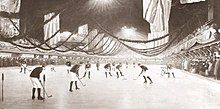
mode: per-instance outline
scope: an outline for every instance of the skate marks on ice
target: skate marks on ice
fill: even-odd
[[[116,77],[105,78],[105,75],[102,68],[98,72],[93,68],[91,74],[91,79],[85,78],[81,81],[87,85],[84,87],[79,84],[80,90],[75,90],[72,92],[68,92],[69,86],[68,74],[64,66],[56,66],[56,72],[46,72],[46,89],[48,93],[54,96],[44,101],[35,100],[31,100],[31,90],[32,86],[29,77],[30,73],[24,74],[18,73],[20,69],[19,68],[11,70],[7,69],[5,72],[5,88],[5,102],[0,102],[0,108],[9,108],[24,109],[22,108],[37,109],[45,108],[52,109],[59,109],[63,108],[72,109],[148,109],[187,109],[191,108],[204,109],[218,109],[220,106],[219,102],[220,97],[220,93],[219,84],[213,84],[212,82],[200,79],[190,75],[188,75],[180,71],[175,72],[177,78],[168,78],[160,75],[160,71],[158,66],[148,66],[150,71],[152,72],[151,77],[154,83],[152,84],[143,84],[143,79],[141,76],[138,80],[134,81],[133,78],[139,74],[136,69],[131,68],[127,69],[121,69],[127,80],[122,80],[122,78],[117,79]],[[82,76],[83,72],[80,76]]]

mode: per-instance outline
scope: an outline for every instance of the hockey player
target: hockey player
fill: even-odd
[[[66,62],[67,69],[67,73],[69,73],[71,68],[71,62],[69,61]]]
[[[108,72],[110,76],[112,76],[111,71],[111,64],[109,63],[105,65],[104,66],[106,79],[108,74]]]
[[[24,72],[24,74],[26,74],[27,66],[26,62],[24,61],[25,62],[21,63],[21,69],[20,73]]]
[[[99,70],[99,68],[100,64],[98,60],[96,64],[97,70],[98,72]]]
[[[172,74],[173,78],[175,78],[174,72],[172,67],[173,66],[169,64],[168,66],[167,64],[168,74],[168,78],[170,78],[170,74]]]
[[[30,79],[32,83],[33,87],[32,92],[32,99],[35,99],[35,92],[37,88],[38,94],[38,98],[37,96],[38,100],[43,100],[45,99],[41,96],[41,90],[43,87],[41,83],[39,82],[41,82],[40,79],[40,75],[41,73],[44,69],[45,65],[41,65],[40,67],[36,67],[31,73],[30,75]]]
[[[79,69],[81,65],[82,64],[77,64],[73,66],[70,71],[70,76],[71,80],[70,83],[70,87],[69,91],[72,92],[73,91],[72,88],[73,83],[75,83],[75,90],[79,90],[80,89],[77,84],[77,81],[79,81]]]
[[[116,66],[116,70],[117,78],[119,78],[119,72],[121,76],[124,76],[121,71],[122,64],[120,63]]]
[[[150,80],[150,84],[152,84],[153,82],[149,76],[147,76],[146,72],[147,73],[148,68],[145,66],[144,65],[138,64],[138,66],[141,68],[141,73],[138,75],[138,77],[141,76],[143,74],[143,77],[145,81],[144,81],[144,83],[147,83],[147,78]],[[146,77],[148,77],[146,78]]]
[[[51,67],[50,65],[51,69],[51,73],[52,71],[55,72],[56,72],[55,69],[54,63],[55,64],[54,62],[51,62]]]
[[[128,67],[128,62],[126,62],[126,70]]]
[[[113,75],[116,74],[116,66],[114,62],[111,64],[111,72]]]
[[[85,72],[83,77],[83,79],[86,75],[88,71],[88,77],[90,80],[91,67],[91,65],[88,60],[85,66]]]

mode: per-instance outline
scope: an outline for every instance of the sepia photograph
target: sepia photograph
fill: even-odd
[[[220,109],[220,0],[0,0],[0,109]]]

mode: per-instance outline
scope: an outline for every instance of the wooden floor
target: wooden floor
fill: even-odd
[[[95,69],[95,65],[93,65],[91,79],[86,79],[81,80],[87,85],[84,87],[80,85],[80,90],[69,92],[69,75],[66,71],[66,66],[56,66],[56,72],[46,71],[46,89],[48,94],[54,97],[48,98],[44,101],[35,100],[31,100],[31,92],[32,86],[29,77],[29,71],[27,74],[19,73],[19,68],[1,68],[0,73],[5,73],[4,90],[4,102],[0,102],[0,109],[220,109],[220,84],[185,73],[183,71],[177,70],[175,72],[176,78],[167,78],[167,76],[160,76],[160,66],[148,66],[151,73],[149,75],[151,76],[154,83],[152,84],[144,84],[141,77],[137,80],[133,80],[133,78],[136,78],[140,70],[131,66],[127,69],[123,67],[123,71],[126,76],[123,80],[123,78],[118,79],[114,76],[106,79],[103,70],[98,71]],[[28,68],[32,69],[35,67],[30,67]]]

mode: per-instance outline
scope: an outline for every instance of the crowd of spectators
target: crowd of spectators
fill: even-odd
[[[61,65],[65,64],[66,60],[66,59],[55,58],[49,59],[51,58],[38,58],[22,57],[0,57],[0,67],[10,67],[19,66],[23,63],[25,62],[28,66],[38,65],[42,63],[44,63],[48,65],[51,64],[57,65]]]
[[[183,63],[186,63],[181,65],[183,65],[183,69],[192,73],[194,73],[204,76],[210,77],[214,77],[216,79],[220,79],[220,59],[218,58],[212,58],[214,59],[209,59],[203,60],[199,59],[195,60],[188,60]]]

